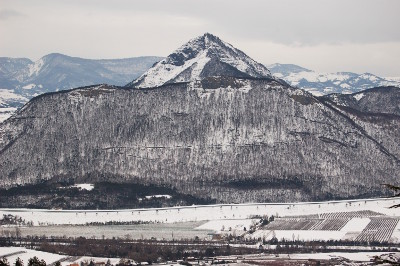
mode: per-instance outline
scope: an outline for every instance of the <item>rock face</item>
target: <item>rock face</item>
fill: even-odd
[[[31,100],[23,109],[0,125],[0,186],[5,189],[23,185],[47,182],[98,183],[104,182],[125,183],[168,188],[160,194],[175,193],[181,198],[187,195],[197,199],[207,199],[202,202],[257,202],[315,200],[368,197],[386,195],[381,183],[394,183],[399,180],[400,166],[400,118],[397,113],[367,112],[362,109],[347,108],[328,98],[318,98],[303,90],[291,87],[285,83],[269,76],[268,71],[255,64],[246,68],[248,72],[235,76],[224,70],[227,63],[222,64],[221,76],[214,66],[207,63],[200,73],[214,73],[188,82],[170,83],[171,79],[165,79],[160,87],[135,89],[100,85],[41,95]],[[149,75],[159,68],[162,75],[167,64],[160,63],[135,82],[138,87],[150,85]],[[197,47],[210,36],[204,35],[178,51],[198,51]],[[198,68],[186,62],[198,57],[196,52],[186,52],[194,56],[182,61],[174,61],[176,65],[188,65],[189,73]],[[363,99],[378,99],[380,90],[367,91]],[[173,81],[186,81],[180,73]],[[242,54],[237,52],[240,62],[244,62]],[[397,96],[398,90],[394,89],[390,93]],[[237,51],[228,45],[228,51]],[[376,97],[366,95],[377,92]],[[220,57],[226,59],[225,52]]]
[[[208,33],[193,39],[156,64],[140,77],[127,85],[127,87],[143,88],[160,86],[166,84],[199,80],[206,77],[219,76],[231,76],[243,78],[270,78],[272,77],[268,69],[263,65],[255,61],[242,52],[212,34]]]

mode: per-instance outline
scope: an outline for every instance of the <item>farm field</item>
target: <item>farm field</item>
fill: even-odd
[[[205,239],[209,233],[213,232],[212,230],[202,229],[195,229],[205,222],[186,222],[184,223],[165,223],[149,224],[127,225],[103,225],[99,226],[89,225],[88,226],[82,225],[71,226],[69,225],[47,226],[25,227],[21,228],[21,237],[31,236],[64,237],[77,237],[94,238],[98,239],[105,238],[112,239],[112,237],[126,239],[151,239],[153,238],[161,240],[186,239],[193,239],[197,236],[201,239]]]
[[[348,200],[323,202],[295,203],[233,204],[185,206],[168,208],[119,210],[49,210],[27,209],[0,209],[0,218],[4,215],[11,215],[19,217],[34,226],[20,226],[21,236],[38,236],[75,237],[96,238],[149,239],[154,238],[158,240],[187,239],[208,239],[211,233],[223,236],[235,235],[253,239],[262,239],[269,240],[273,238],[291,240],[301,240],[305,241],[320,240],[343,240],[365,242],[374,241],[396,243],[400,243],[400,216],[399,209],[389,209],[392,205],[400,203],[400,198],[385,198],[379,199]],[[260,218],[274,216],[275,220],[264,226],[259,224]],[[10,228],[2,227],[0,233],[4,236]],[[247,231],[253,226],[252,232]]]
[[[363,211],[372,211],[391,216],[399,215],[399,209],[389,209],[389,207],[395,204],[400,204],[400,198],[382,198],[380,199],[366,199],[318,202],[286,203],[260,203],[238,204],[202,205],[184,206],[165,208],[133,209],[115,210],[54,210],[32,209],[0,209],[0,217],[10,214],[15,216],[19,216],[27,222],[31,221],[35,225],[83,225],[89,223],[124,222],[143,221],[169,223],[197,221],[236,219],[248,219],[255,216],[273,215],[277,217],[281,217],[307,215],[315,215],[329,213],[333,213]]]

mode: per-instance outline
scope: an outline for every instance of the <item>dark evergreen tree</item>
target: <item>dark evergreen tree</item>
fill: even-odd
[[[22,260],[18,257],[15,262],[14,265],[15,266],[24,266],[24,264]]]
[[[28,266],[46,266],[46,262],[43,260],[39,260],[39,257],[38,259],[35,255],[34,257],[29,259],[28,262]]]

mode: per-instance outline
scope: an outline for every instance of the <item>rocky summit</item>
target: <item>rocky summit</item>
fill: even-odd
[[[397,113],[369,112],[359,108],[345,107],[329,98],[318,98],[303,90],[291,87],[284,82],[271,77],[268,70],[236,49],[208,33],[189,42],[126,87],[100,85],[41,95],[31,100],[22,110],[0,125],[0,182],[2,189],[1,206],[42,206],[46,204],[68,208],[86,207],[109,208],[143,206],[145,195],[170,194],[159,206],[217,202],[241,203],[249,202],[307,201],[346,198],[358,198],[387,195],[381,183],[395,183],[400,172],[400,118]],[[78,183],[94,183],[94,190],[88,194],[76,191],[65,196],[65,188]],[[379,96],[367,96],[378,91],[365,91],[364,102]],[[96,188],[103,188],[105,184],[121,185],[117,191],[111,185],[95,194]],[[392,88],[391,93],[398,93],[399,88]]]
[[[272,78],[270,71],[263,65],[255,61],[239,50],[211,34],[207,33],[203,35],[193,39],[156,64],[141,76],[127,85],[128,87],[143,88],[160,86],[166,84],[181,82],[185,82],[202,79],[206,77],[219,76],[230,76],[240,78]]]

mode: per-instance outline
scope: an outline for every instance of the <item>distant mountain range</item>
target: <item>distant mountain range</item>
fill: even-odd
[[[7,118],[14,112],[32,98],[43,93],[75,88],[75,87],[86,86],[105,83],[120,86],[124,85],[133,80],[129,86],[139,87],[184,81],[213,75],[217,72],[237,76],[247,77],[274,76],[285,81],[293,86],[304,89],[317,96],[333,93],[354,93],[370,88],[382,86],[400,86],[400,78],[383,78],[369,73],[359,74],[349,72],[327,73],[320,73],[292,64],[273,64],[266,67],[254,61],[246,62],[237,58],[243,57],[243,52],[234,48],[228,44],[217,47],[210,47],[203,51],[200,43],[188,43],[177,50],[175,54],[167,58],[150,56],[122,59],[95,60],[72,57],[56,53],[47,55],[35,62],[25,58],[14,58],[0,57],[0,122]],[[155,63],[161,61],[158,66],[145,76],[141,76]],[[211,64],[216,68],[205,67],[206,64]],[[250,69],[243,69],[247,62]],[[208,71],[200,72],[204,67]],[[175,64],[171,70],[171,63]],[[222,58],[217,54],[223,54]],[[157,78],[153,74],[157,72]],[[134,80],[140,75],[140,79]],[[186,70],[181,73],[182,68]]]
[[[357,74],[351,72],[321,73],[310,70],[297,65],[289,64],[283,64],[275,63],[277,64],[267,65],[268,68],[275,77],[283,79],[291,85],[308,91],[317,96],[319,96],[334,93],[350,94],[371,88],[385,86],[400,86],[400,78],[395,77],[393,78],[382,78],[370,73]]]
[[[83,86],[105,83],[122,86],[141,75],[156,62],[164,58],[152,56],[121,59],[99,60],[86,59],[54,53],[45,56],[33,63],[30,59],[24,58],[14,58],[0,57],[0,121],[11,113],[24,104],[33,97],[47,92],[51,92]]]
[[[400,87],[382,87],[348,95],[335,94],[319,97],[272,76],[266,68],[229,44],[210,34],[203,34],[182,46],[126,86],[97,85],[44,94],[33,99],[11,117],[0,124],[0,207],[121,208],[143,207],[143,196],[167,194],[172,197],[166,201],[153,200],[159,206],[218,202],[223,203],[305,201],[351,198],[361,198],[392,195],[382,187],[383,182],[394,184],[400,179],[400,124],[399,107]],[[90,195],[73,189],[74,185],[84,183],[95,184]]]

